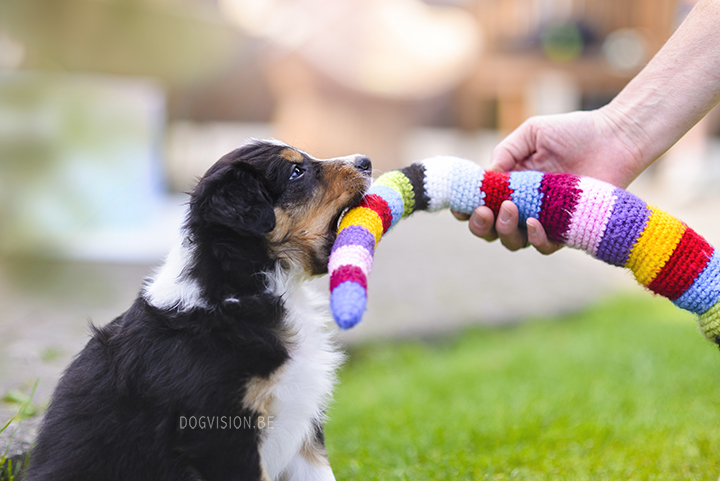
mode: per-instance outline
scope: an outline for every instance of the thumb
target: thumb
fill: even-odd
[[[526,121],[519,127],[502,140],[492,151],[491,162],[489,170],[500,172],[506,172],[514,170],[525,160],[533,154],[536,150],[536,145],[534,131],[531,121]]]
[[[511,153],[507,150],[506,146],[501,143],[494,148],[492,155],[491,163],[488,170],[498,172],[508,172],[513,170],[518,163]]]

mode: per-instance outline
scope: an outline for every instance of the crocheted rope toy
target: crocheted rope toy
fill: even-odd
[[[550,239],[562,245],[582,250],[606,263],[630,269],[639,283],[655,293],[668,298],[676,305],[699,316],[700,331],[710,340],[720,345],[720,255],[709,243],[679,220],[622,189],[596,179],[564,173],[547,173],[531,171],[500,173],[486,171],[471,161],[455,157],[441,156],[415,163],[401,170],[389,171],[378,178],[358,206],[348,211],[341,221],[329,261],[331,309],[337,324],[346,330],[360,321],[367,303],[367,277],[372,267],[374,250],[381,237],[401,219],[416,211],[437,211],[448,208],[469,214],[478,206],[486,205],[497,215],[502,201],[511,200],[517,205],[522,223],[532,216],[540,221]]]

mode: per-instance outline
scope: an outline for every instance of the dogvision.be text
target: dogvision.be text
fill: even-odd
[[[227,429],[272,429],[272,425],[274,416],[260,416],[256,417],[250,416],[179,416],[179,425],[180,429],[218,429],[222,430]]]

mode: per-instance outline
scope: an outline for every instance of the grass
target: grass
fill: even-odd
[[[338,480],[369,480],[524,479],[537,480],[717,479],[720,474],[720,351],[697,332],[694,317],[675,308],[666,300],[647,296],[615,299],[580,313],[549,322],[530,322],[504,329],[475,328],[448,339],[430,342],[375,343],[355,348],[341,376],[326,431],[329,455]]]
[[[12,390],[3,397],[3,401],[12,405],[17,405],[17,414],[9,420],[0,429],[0,434],[10,429],[12,422],[18,421],[8,440],[12,441],[20,426],[23,420],[37,414],[37,407],[32,404],[32,399],[35,393],[39,379],[35,382],[29,394],[26,394],[20,391]],[[29,457],[28,453],[21,455],[9,456],[10,445],[8,444],[0,454],[0,481],[19,481],[22,477],[23,471],[27,468],[29,461]]]

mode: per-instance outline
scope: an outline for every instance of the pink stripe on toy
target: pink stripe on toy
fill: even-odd
[[[567,246],[574,248],[581,249],[593,255],[597,249],[612,211],[615,200],[613,194],[615,187],[609,184],[590,178],[581,178],[578,187],[582,192],[574,210],[567,233]]]
[[[373,256],[367,249],[359,245],[344,245],[335,250],[330,257],[328,267],[328,271],[332,273],[341,266],[349,264],[357,266],[362,269],[366,277],[372,269],[373,263]]]

